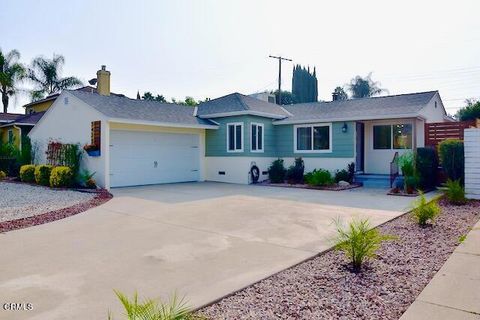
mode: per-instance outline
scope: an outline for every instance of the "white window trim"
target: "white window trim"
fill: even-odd
[[[332,123],[314,123],[312,124],[294,125],[293,129],[294,131],[294,153],[332,153],[333,142],[332,127]],[[313,149],[314,142],[313,127],[323,127],[329,127],[329,149],[321,150],[297,150],[297,129],[300,128],[312,128],[312,135],[311,140],[312,138],[311,144]]]
[[[262,123],[251,122],[250,125],[250,151],[253,153],[264,153],[264,148],[265,144],[264,137],[265,130],[264,129],[264,124]],[[251,142],[253,135],[253,127],[254,125],[258,127],[262,127],[261,142],[262,140],[262,148],[260,149],[258,149],[258,143],[259,139],[258,132],[258,128],[257,131],[257,149],[253,151],[253,147]]]
[[[242,122],[235,122],[231,123],[227,123],[226,126],[226,132],[227,130],[226,137],[226,149],[228,153],[237,153],[244,152],[244,123]],[[240,125],[241,127],[241,149],[231,150],[229,150],[229,139],[230,135],[229,126],[233,125],[231,126],[236,126]],[[236,130],[234,130],[234,139],[236,145]]]
[[[413,150],[414,148],[415,127],[413,123],[411,122],[397,122],[399,123],[383,124],[373,124],[371,129],[372,135],[372,143],[371,141],[372,150],[374,151],[405,150]],[[394,145],[394,137],[393,126],[398,125],[403,125],[411,125],[412,129],[411,139],[411,143],[412,147],[410,148],[395,148]],[[375,148],[374,139],[374,132],[375,134],[374,127],[377,126],[390,126],[391,138],[391,146],[390,148],[380,149]]]

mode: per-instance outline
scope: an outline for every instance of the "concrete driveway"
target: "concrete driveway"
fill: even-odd
[[[106,319],[108,309],[120,318],[121,308],[113,293],[114,288],[128,294],[138,291],[141,296],[153,298],[164,298],[175,291],[180,295],[186,295],[192,306],[203,305],[310,257],[330,247],[334,229],[331,221],[338,217],[347,222],[354,216],[369,217],[374,225],[390,220],[408,209],[412,198],[385,196],[384,191],[365,189],[337,192],[213,183],[180,184],[114,189],[114,198],[105,204],[78,215],[48,224],[0,234],[1,259],[0,266],[0,302],[32,303],[33,310],[16,312],[0,310],[0,319]]]

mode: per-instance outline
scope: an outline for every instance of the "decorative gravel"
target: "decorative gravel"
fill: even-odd
[[[378,252],[378,258],[367,263],[366,268],[359,274],[352,273],[347,269],[348,262],[340,252],[329,251],[303,263],[272,276],[200,310],[199,314],[211,319],[398,319],[441,267],[459,243],[459,237],[468,233],[469,229],[480,219],[480,201],[473,201],[464,206],[452,206],[441,200],[442,213],[433,227],[421,228],[412,221],[409,215],[402,216],[379,227],[382,233],[393,235],[399,238],[395,241],[384,244]]]
[[[22,183],[0,182],[0,222],[10,221],[34,216],[84,203],[94,199],[96,195],[89,193],[84,193],[72,190],[52,189],[45,187],[30,185]]]

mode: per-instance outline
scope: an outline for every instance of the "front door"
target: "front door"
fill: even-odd
[[[357,121],[356,126],[356,171],[364,171],[364,157],[365,135],[364,124]]]

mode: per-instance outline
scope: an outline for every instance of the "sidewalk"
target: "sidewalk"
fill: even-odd
[[[478,222],[468,234],[464,242],[457,247],[457,248],[438,272],[400,319],[403,320],[417,320],[424,319],[447,320],[465,319],[480,320],[480,222]]]

